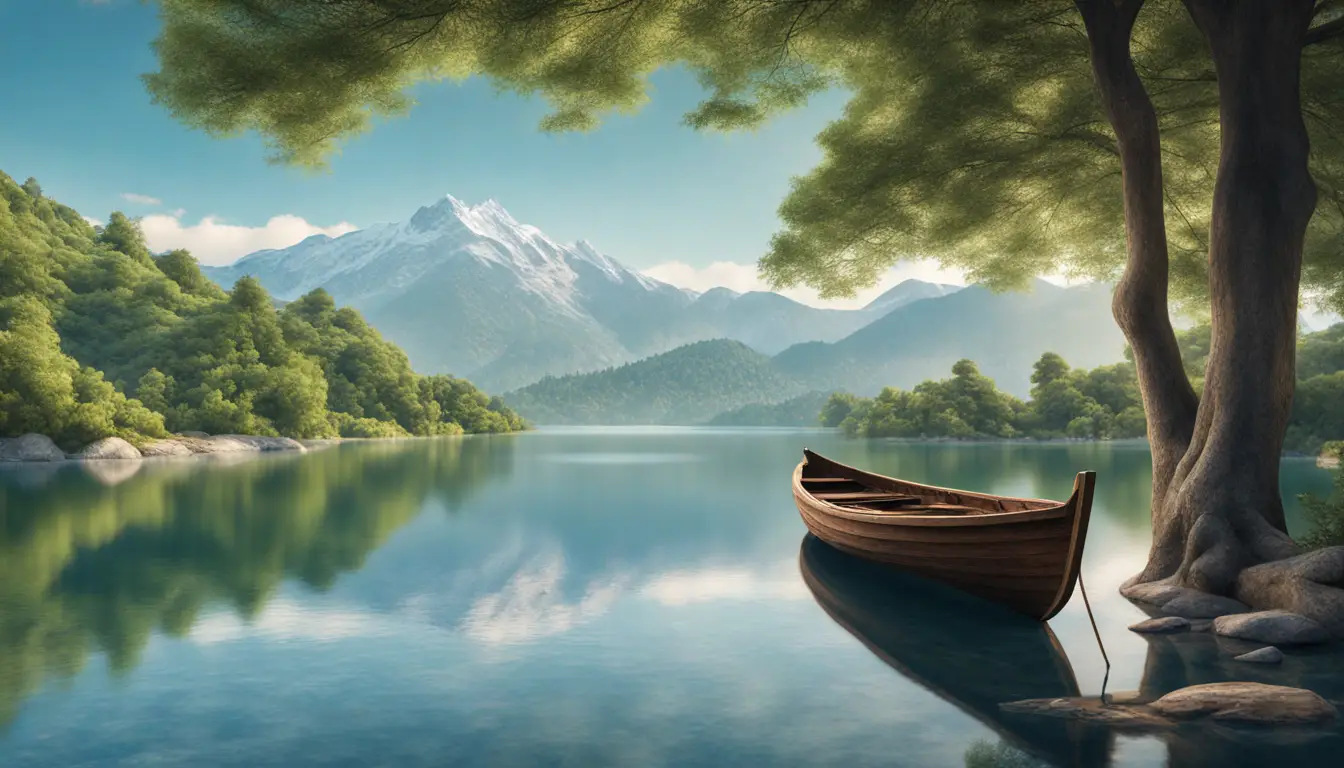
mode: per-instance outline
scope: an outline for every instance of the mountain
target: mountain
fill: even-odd
[[[592,373],[550,377],[504,396],[506,402],[528,418],[544,424],[701,424],[721,413],[750,403],[782,400],[802,391],[798,384],[776,370],[769,358],[737,341],[722,339],[697,342],[631,364]]]
[[[907,280],[861,310],[819,310],[770,292],[735,293],[721,288],[698,294],[649,278],[600,253],[587,241],[561,246],[534,227],[519,223],[493,199],[474,207],[448,196],[399,223],[379,224],[335,238],[317,234],[289,248],[255,252],[226,267],[205,268],[206,275],[227,288],[244,275],[255,276],[277,300],[291,301],[321,286],[338,302],[359,309],[373,326],[404,349],[417,369],[432,373],[454,373],[495,389],[515,389],[547,376],[599,370],[664,352],[691,342],[720,338],[736,339],[765,354],[775,354],[801,341],[838,341],[895,308],[923,298],[942,295],[956,288]]]
[[[875,394],[887,385],[907,390],[923,380],[945,378],[956,360],[967,358],[976,362],[982,373],[994,379],[1001,389],[1023,398],[1028,394],[1033,363],[1046,351],[1057,352],[1074,367],[1089,368],[1122,360],[1124,341],[1110,314],[1110,286],[1095,283],[1068,289],[1037,279],[1029,292],[996,293],[976,285],[942,297],[913,302],[897,308],[836,343],[811,342],[793,346],[773,358],[774,367],[810,390],[841,389],[863,395]]]
[[[709,426],[770,427],[819,427],[819,415],[830,397],[829,392],[810,392],[781,402],[771,403],[752,403],[718,414],[707,422]]]

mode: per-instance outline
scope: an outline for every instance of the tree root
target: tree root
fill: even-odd
[[[1235,592],[1236,598],[1258,610],[1279,609],[1300,614],[1321,623],[1336,639],[1344,639],[1344,546],[1335,546],[1247,568],[1238,575]]]

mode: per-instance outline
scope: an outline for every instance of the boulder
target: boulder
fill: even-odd
[[[268,437],[245,435],[221,435],[211,439],[226,439],[239,442],[245,446],[244,450],[252,450],[264,452],[281,451],[294,451],[303,452],[307,449],[296,440],[282,437]]]
[[[26,434],[17,438],[8,439],[0,443],[0,461],[11,462],[45,462],[62,461],[67,458],[64,452],[59,449],[50,438],[39,434]]]
[[[1138,633],[1153,634],[1162,634],[1188,631],[1191,627],[1191,623],[1188,619],[1178,616],[1168,616],[1148,619],[1129,626],[1130,630]]]
[[[109,437],[91,443],[73,457],[84,460],[119,460],[138,459],[142,457],[141,452],[128,442],[121,438],[115,437]]]
[[[1190,619],[1209,619],[1221,616],[1249,611],[1250,607],[1236,600],[1187,588],[1158,583],[1138,583],[1124,586],[1121,590],[1122,595],[1131,600],[1160,608],[1161,612],[1169,616],[1178,616]]]
[[[1273,646],[1267,646],[1257,650],[1242,654],[1234,657],[1234,660],[1253,663],[1274,664],[1278,664],[1282,662],[1284,657],[1283,653],[1277,648]]]
[[[1227,723],[1267,725],[1299,725],[1332,723],[1338,716],[1336,708],[1316,693],[1304,689],[1250,682],[1224,682],[1191,686],[1173,691],[1148,705],[1151,710],[1163,716],[1178,720],[1201,718]]]
[[[1286,610],[1311,619],[1323,627],[1336,639],[1344,639],[1344,569],[1344,547],[1338,546],[1318,550],[1282,560],[1265,563],[1241,571],[1236,584],[1236,596],[1255,608]]]
[[[1297,645],[1323,643],[1330,639],[1330,633],[1317,622],[1298,614],[1280,610],[1269,610],[1244,614],[1223,616],[1214,620],[1213,631],[1218,635],[1274,645]]]
[[[1185,594],[1180,595],[1162,605],[1162,611],[1167,614],[1194,619],[1204,619],[1243,613],[1250,610],[1249,606],[1233,599],[1194,590],[1185,590]]]
[[[183,441],[174,439],[160,440],[148,444],[140,450],[143,456],[150,457],[192,456],[194,452]]]

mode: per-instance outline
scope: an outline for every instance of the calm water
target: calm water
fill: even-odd
[[[1064,498],[1078,469],[1099,470],[1099,488],[1083,567],[1113,665],[1108,689],[1159,691],[1220,678],[1296,682],[1343,700],[1339,655],[1295,655],[1277,673],[1243,668],[1205,634],[1148,642],[1124,629],[1143,615],[1114,592],[1141,565],[1147,544],[1148,455],[1143,445],[923,445],[849,441],[819,430],[550,430],[521,436],[345,445],[312,454],[223,463],[197,462],[0,470],[0,766],[154,765],[335,766],[1023,765],[1018,749],[1067,765],[1238,765],[1338,755],[1341,738],[1194,729],[1166,737],[1124,737],[1002,715],[995,705],[1005,699],[1066,695],[1074,677],[1083,694],[1101,690],[1103,666],[1079,596],[1050,624],[1073,671],[1070,677],[1044,631],[905,580],[885,581],[805,539],[787,484],[803,445],[886,474],[1006,494]],[[1329,491],[1329,476],[1304,460],[1288,460],[1283,471],[1293,526],[1300,525],[1294,494]]]

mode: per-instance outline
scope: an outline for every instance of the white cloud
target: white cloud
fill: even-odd
[[[653,578],[641,588],[640,594],[664,605],[675,606],[722,600],[793,600],[810,598],[810,593],[798,575],[796,564],[791,561],[770,572],[759,572],[744,568],[710,568],[699,570],[672,571]]]
[[[162,205],[162,200],[151,196],[135,193],[127,192],[120,195],[126,201],[139,205],[156,206]]]
[[[83,216],[86,222],[93,226],[103,226],[104,222],[95,218],[87,216]]]
[[[301,217],[285,214],[273,217],[263,225],[256,227],[226,224],[215,217],[207,216],[194,225],[185,225],[178,215],[154,214],[142,218],[140,223],[148,245],[152,251],[158,252],[181,248],[188,249],[202,264],[221,265],[230,263],[245,255],[260,250],[284,248],[295,244],[312,235],[321,234],[336,237],[358,229],[351,223],[343,222],[327,227],[311,224]]]
[[[311,642],[329,642],[347,638],[381,636],[395,634],[398,630],[387,617],[351,610],[311,608],[286,599],[279,599],[268,604],[254,620],[247,622],[230,613],[217,613],[208,615],[196,622],[190,633],[191,640],[199,644],[215,644],[253,637],[276,641],[299,640]]]
[[[617,599],[623,589],[619,581],[592,582],[578,603],[565,603],[561,591],[561,584],[565,571],[563,557],[557,553],[537,559],[520,569],[499,592],[483,596],[474,602],[460,626],[467,636],[481,643],[494,646],[524,644],[546,637],[562,634],[605,613]]]
[[[642,270],[648,276],[676,286],[702,292],[715,287],[726,287],[739,293],[770,290],[768,285],[760,278],[756,264],[722,261],[698,268],[680,261],[671,261]],[[799,287],[779,291],[783,295],[810,306],[832,308],[860,308],[895,285],[907,279],[917,279],[929,282],[963,285],[967,282],[962,272],[940,268],[936,262],[923,260],[900,263],[888,271],[874,287],[860,291],[852,298],[822,300],[814,289]]]

